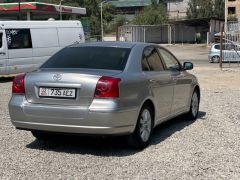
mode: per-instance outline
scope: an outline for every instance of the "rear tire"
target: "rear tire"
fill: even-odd
[[[149,145],[150,140],[152,132],[153,126],[153,110],[148,105],[144,105],[141,110],[139,114],[136,126],[134,132],[128,138],[128,143],[134,148],[139,149],[143,149]]]
[[[190,108],[189,112],[186,114],[187,119],[190,120],[196,120],[198,116],[199,110],[199,101],[200,103],[199,99],[200,100],[199,94],[198,94],[196,89],[195,89],[192,95],[191,101]]]

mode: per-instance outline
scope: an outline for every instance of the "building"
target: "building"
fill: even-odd
[[[177,20],[182,19],[186,19],[187,14],[185,13],[187,13],[187,9],[189,0],[164,0],[164,1],[167,5],[167,9],[169,13],[169,18],[172,19]]]
[[[227,10],[228,20],[231,21],[240,20],[240,0],[227,0],[224,2],[227,2]]]
[[[134,16],[137,12],[142,11],[144,7],[151,5],[151,0],[118,0],[116,1],[112,1],[108,2],[110,3],[115,7],[116,11],[115,13],[118,14],[125,15],[128,20],[132,20]]]
[[[71,18],[69,19],[74,19],[78,16],[80,17],[85,15],[86,13],[86,8],[68,6],[52,4],[37,2],[24,2],[20,3],[20,12],[19,9],[19,4],[17,3],[0,3],[0,19],[3,20],[15,20],[19,19],[19,11],[20,13],[20,19],[23,20],[47,20],[50,18],[56,19],[60,19],[61,14],[62,16],[67,15]]]
[[[108,3],[111,3],[116,9],[116,14],[125,14],[128,20],[132,20],[136,12],[142,11],[144,7],[151,5],[151,0],[119,0],[115,1],[111,1]],[[165,3],[167,10],[169,13],[169,15],[170,19],[174,19],[176,20],[181,19],[185,19],[186,17],[187,8],[188,2],[190,0],[158,0],[157,3],[161,2]]]

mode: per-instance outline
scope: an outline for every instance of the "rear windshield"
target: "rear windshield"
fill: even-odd
[[[129,54],[131,49],[129,48],[106,47],[105,47],[68,47],[63,49],[54,55],[40,67],[43,68],[79,68],[96,69],[117,70],[124,70]]]

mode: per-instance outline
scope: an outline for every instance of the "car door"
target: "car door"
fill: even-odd
[[[7,74],[7,70],[8,58],[8,54],[7,47],[6,38],[5,31],[1,30],[0,31],[0,75],[4,75]]]
[[[8,60],[9,69],[8,73],[11,74],[17,74],[23,72],[28,72],[33,70],[34,64],[32,56],[32,41],[31,36],[30,29],[6,29],[6,34],[8,47],[8,51],[9,61]]]
[[[157,123],[161,120],[169,116],[170,115],[173,98],[173,83],[171,77],[171,73],[167,71],[164,71],[164,68],[159,55],[156,48],[152,46],[149,46],[144,49],[142,61],[142,70],[146,77],[149,83],[150,94],[151,93],[152,94],[156,108],[156,112],[155,112]]]
[[[174,95],[172,109],[172,114],[175,114],[183,111],[187,108],[190,94],[191,87],[191,83],[192,81],[190,76],[188,76],[186,72],[181,70],[181,65],[177,59],[169,52],[166,50],[162,48],[158,48],[159,51],[165,66],[166,70],[167,71],[171,73],[171,77],[174,83]]]

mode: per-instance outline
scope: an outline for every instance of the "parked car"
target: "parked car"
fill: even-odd
[[[224,43],[223,46],[223,62],[235,62],[239,61],[240,57],[240,54],[239,47],[230,43]],[[217,43],[212,45],[209,54],[209,62],[212,63],[219,63],[220,61],[220,43]]]
[[[70,45],[74,43],[81,43],[85,42],[83,30],[82,25],[80,21],[0,21],[0,76],[3,75],[16,74],[25,72],[29,72],[36,69],[50,57],[58,51],[64,47]]]
[[[9,103],[9,110],[12,123],[18,129],[29,130],[38,139],[47,139],[54,132],[86,134],[103,135],[128,135],[129,142],[136,147],[143,148],[148,145],[154,127],[163,122],[184,113],[189,119],[193,120],[197,118],[198,114],[200,98],[200,88],[196,77],[185,70],[191,70],[194,65],[190,62],[185,62],[182,66],[175,56],[166,49],[158,45],[145,43],[115,42],[97,42],[95,43],[89,43],[72,45],[61,50],[44,63],[38,70],[30,73],[19,75],[13,80],[12,93],[12,97]]]

